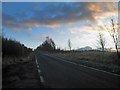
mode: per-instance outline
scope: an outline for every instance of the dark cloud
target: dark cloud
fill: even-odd
[[[96,22],[98,18],[102,15],[106,13],[112,12],[116,11],[112,8],[111,8],[113,5],[113,3],[96,3],[92,3],[86,2],[88,3],[81,2],[77,3],[73,2],[75,3],[41,3],[45,5],[43,6],[40,4],[36,4],[36,6],[33,6],[33,9],[31,9],[31,13],[26,14],[29,15],[27,16],[26,15],[22,17],[21,16],[21,20],[18,20],[17,17],[8,15],[9,14],[3,13],[3,26],[5,26],[9,28],[17,30],[22,29],[26,29],[31,30],[33,26],[34,27],[38,27],[43,26],[54,28],[59,27],[61,23],[63,24],[67,24],[76,22],[81,21],[85,21]],[[32,15],[31,17],[28,16],[32,14]],[[23,15],[25,14],[21,14]],[[30,18],[26,18],[28,17]]]
[[[19,24],[19,22],[18,24],[16,18],[3,12],[2,15],[3,20],[2,21],[2,25],[7,27],[10,28],[17,30],[19,30],[21,28]]]

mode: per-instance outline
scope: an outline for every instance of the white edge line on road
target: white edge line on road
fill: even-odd
[[[117,76],[120,76],[120,75],[109,72],[98,69],[86,66],[81,64],[77,64],[69,61],[63,60],[61,61],[63,61],[77,65],[89,68],[94,70],[103,72]]]
[[[103,72],[117,76],[120,76],[120,75],[113,73],[105,71],[98,69],[90,67],[80,64],[76,64],[76,63],[65,60],[60,59],[62,58],[54,57],[65,62],[71,63],[72,64],[81,66],[89,68],[94,70]],[[48,56],[51,56],[47,54],[45,54]]]
[[[80,66],[86,67],[92,69],[103,72],[110,74],[117,76],[120,76],[120,75],[113,73],[102,70],[90,67],[84,65],[78,64]]]
[[[37,64],[38,73],[41,74],[41,71],[39,67],[38,62],[35,54],[36,66]],[[42,84],[44,83],[44,79],[43,76],[40,75],[40,80]]]

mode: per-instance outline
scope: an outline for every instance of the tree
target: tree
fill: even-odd
[[[98,44],[99,44],[101,49],[102,49],[103,54],[104,56],[105,46],[106,43],[104,35],[100,30],[98,36],[99,36],[98,39]]]
[[[56,46],[53,40],[50,38],[50,43],[53,49],[56,49]]]
[[[71,42],[69,38],[68,42],[68,46],[71,52]]]
[[[115,23],[112,17],[111,20],[111,28],[107,28],[106,24],[105,27],[109,33],[113,40],[116,51],[118,58],[120,58],[119,50],[118,45],[118,33],[119,27],[118,23]]]
[[[38,47],[40,50],[51,51],[52,51],[56,49],[56,46],[53,40],[52,39],[51,37],[50,39],[48,35],[46,38],[46,40],[42,43],[43,44]]]

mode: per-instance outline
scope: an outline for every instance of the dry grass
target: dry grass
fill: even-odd
[[[3,58],[2,59],[2,65],[3,67],[14,64],[20,63],[27,62],[32,60],[34,56],[32,52],[29,56],[23,57],[18,57],[20,58],[16,57],[7,57],[7,56]]]
[[[104,56],[103,56],[102,52],[92,51],[87,51],[85,52],[77,52],[73,53],[75,52],[63,53],[56,53],[55,55],[57,56],[69,58],[73,59],[77,59],[80,60],[78,59],[82,60],[86,60],[100,62],[111,63],[115,63],[113,62],[117,61],[117,57],[116,53],[112,52],[106,52],[105,51]]]

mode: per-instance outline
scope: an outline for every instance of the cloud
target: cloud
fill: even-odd
[[[88,29],[84,29],[87,27],[80,28],[82,27],[77,27],[75,28],[71,28],[67,30],[69,30],[71,34],[82,34],[80,33],[85,34],[89,34],[89,32],[85,30],[87,30]]]
[[[42,3],[36,4],[39,6],[34,6],[32,7],[37,7],[37,9],[35,8],[30,11],[33,13],[34,13],[32,17],[27,16],[19,17],[19,21],[18,18],[12,15],[3,12],[3,26],[7,27],[11,29],[18,30],[24,29],[28,30],[32,30],[33,27],[44,27],[55,28],[60,27],[61,24],[65,24],[66,25],[70,23],[74,23],[82,21],[84,22],[88,21],[92,22],[96,22],[101,17],[111,13],[111,16],[116,11],[113,7],[112,9],[113,3],[111,2],[103,2],[105,3],[98,2],[94,3],[86,2],[75,2],[71,3],[67,2],[68,3]],[[47,4],[44,7],[40,4]],[[28,13],[27,15],[29,15]],[[27,18],[28,17],[30,18]]]
[[[3,18],[2,23],[2,25],[7,27],[10,28],[18,30],[20,27],[18,23],[16,23],[16,19],[13,17],[5,13],[2,13]]]
[[[97,25],[85,25],[87,26],[84,25],[79,27],[75,27],[71,28],[73,27],[68,28],[68,31],[72,34],[78,35],[81,34],[85,34],[86,35],[94,31],[95,33],[98,29],[99,30],[104,28]],[[105,31],[105,28],[104,29]]]

